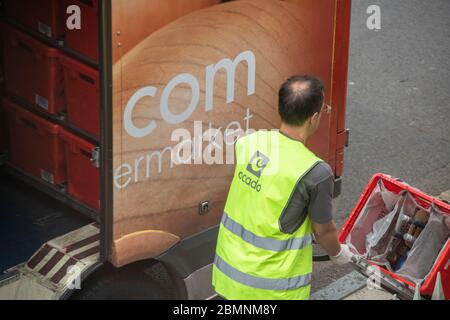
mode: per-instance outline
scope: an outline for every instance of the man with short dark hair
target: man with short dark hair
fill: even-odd
[[[334,175],[329,165],[320,159],[306,147],[306,142],[318,129],[322,114],[331,112],[331,107],[324,103],[324,86],[320,80],[311,76],[295,76],[287,80],[281,87],[279,94],[279,113],[282,120],[280,131],[259,131],[238,140],[236,144],[236,171],[229,193],[220,227],[213,270],[213,287],[218,294],[227,299],[294,299],[309,300],[312,269],[312,246],[313,238],[324,248],[335,264],[345,264],[351,260],[352,254],[347,246],[339,243],[338,236],[332,213],[332,203]]]

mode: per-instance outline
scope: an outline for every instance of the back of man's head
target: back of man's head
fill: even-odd
[[[312,76],[305,75],[303,76],[295,76],[288,79],[281,87],[279,93],[279,113],[282,120],[285,123],[292,126],[302,126],[305,122],[308,119],[321,110],[324,100],[323,92],[324,88],[322,81]]]

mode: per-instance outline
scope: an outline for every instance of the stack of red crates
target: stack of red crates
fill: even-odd
[[[67,44],[72,51],[76,51],[90,59],[98,59],[98,1],[24,0],[5,0],[6,17],[31,32],[23,32],[12,24],[2,23],[5,86],[6,96],[2,100],[5,117],[0,111],[0,121],[7,121],[8,133],[0,131],[0,152],[8,145],[11,164],[26,173],[56,186],[66,183],[69,195],[92,208],[99,209],[100,204],[99,170],[95,155],[98,151],[97,146],[73,132],[83,132],[86,137],[99,138],[99,71],[95,68],[91,67],[34,37],[38,32],[51,39],[60,39],[66,36]],[[69,16],[67,8],[72,5],[78,5],[82,13],[82,28],[78,30],[68,30],[65,26],[65,20]],[[62,114],[66,114],[66,121],[60,122]],[[9,139],[5,141],[8,134]]]

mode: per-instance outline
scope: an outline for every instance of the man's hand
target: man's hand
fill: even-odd
[[[338,235],[336,226],[333,220],[328,223],[323,224],[313,223],[313,228],[316,241],[326,251],[329,256],[338,256],[341,250],[341,246],[338,240]]]
[[[327,252],[332,262],[337,265],[342,265],[351,262],[354,255],[350,250],[348,246],[344,244],[341,245],[338,240],[338,234],[336,228],[335,221],[330,222],[325,224],[321,224],[313,223],[313,228],[316,239],[316,242],[320,244]]]
[[[351,262],[353,255],[348,246],[346,245],[341,245],[338,240],[338,234],[334,220],[330,222],[325,224],[321,224],[313,223],[313,228],[316,240],[327,252],[332,262],[338,265],[342,265]]]
[[[339,254],[335,256],[330,256],[331,261],[335,264],[338,265],[343,265],[348,263],[351,262],[352,259],[354,255],[350,250],[348,246],[344,244],[341,245],[341,250]]]

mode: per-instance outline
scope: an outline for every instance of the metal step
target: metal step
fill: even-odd
[[[46,243],[25,263],[8,270],[6,274],[0,277],[0,300],[56,300],[64,298],[69,291],[76,289],[81,282],[84,274],[88,273],[101,264],[100,257],[100,234],[98,224],[94,223],[83,227]]]

